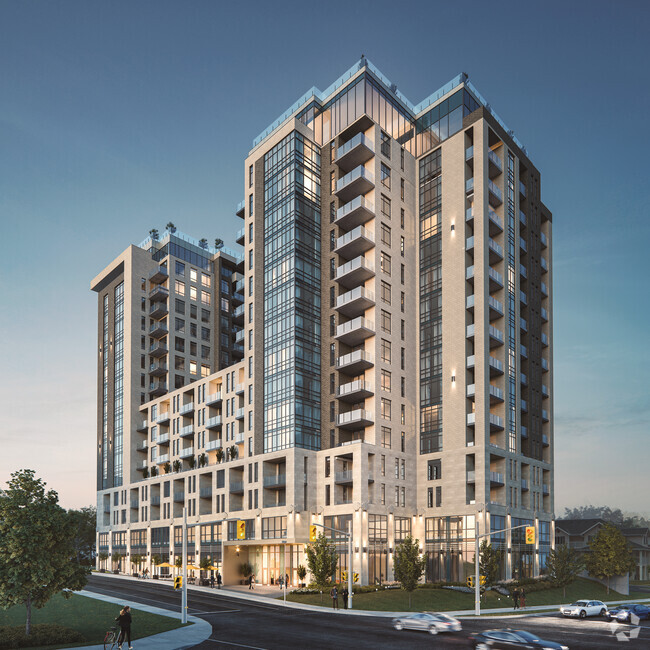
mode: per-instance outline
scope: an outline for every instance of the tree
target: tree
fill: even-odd
[[[305,551],[307,558],[307,563],[313,579],[316,585],[321,591],[321,602],[322,600],[322,592],[327,586],[331,578],[336,572],[338,561],[338,557],[335,546],[323,533],[319,533],[316,541],[306,546]]]
[[[306,568],[302,565],[298,565],[296,571],[297,571],[297,575],[302,584],[306,576],[307,572]]]
[[[211,565],[211,560],[208,556],[203,556],[200,560],[199,566],[201,570],[206,571],[208,571]]]
[[[171,222],[171,221],[167,223],[166,228],[170,233],[174,234],[176,231],[177,230],[173,222]]]
[[[154,554],[151,556],[151,560],[154,566],[154,567],[158,567],[163,561],[162,556],[159,554]]]
[[[110,557],[106,551],[100,551],[98,554],[98,558],[101,566],[105,571],[105,564],[106,560]]]
[[[5,609],[23,603],[27,608],[26,625],[26,636],[31,634],[31,605],[41,609],[56,593],[62,592],[65,597],[71,596],[67,589],[78,590],[84,586],[91,567],[80,565],[76,560],[75,536],[76,530],[65,510],[58,505],[58,495],[54,490],[45,491],[45,483],[40,479],[36,479],[34,470],[21,470],[11,474],[7,490],[0,493],[0,607]]]
[[[207,249],[208,245],[207,239],[205,238],[201,238],[198,243],[200,248],[205,249]]]
[[[71,525],[75,531],[74,544],[77,563],[91,565],[93,560],[95,550],[96,530],[96,520],[97,516],[95,507],[91,506],[75,510],[69,510],[68,515]]]
[[[487,540],[483,540],[480,545],[479,552],[479,565],[480,575],[485,576],[485,585],[490,586],[494,585],[500,577],[500,567],[502,556],[501,551],[492,547],[492,546]]]
[[[194,469],[196,465],[196,460],[194,456],[190,456],[188,460],[189,465],[190,469]]]
[[[201,453],[198,458],[198,461],[199,467],[203,467],[207,465],[207,460],[208,462],[207,456],[205,453]]]
[[[230,458],[232,459],[236,459],[238,456],[238,448],[236,445],[232,445],[229,449],[230,453]]]
[[[169,474],[171,471],[171,465],[169,461],[168,461],[164,463],[164,468],[165,474]]]
[[[176,568],[180,569],[182,568],[183,560],[182,556],[181,555],[177,555],[174,562]]]
[[[154,228],[150,230],[149,233],[150,236],[153,241],[158,241],[159,237],[159,233],[157,229]]]
[[[144,467],[143,470],[143,478],[146,479],[147,479],[149,475],[149,471],[147,467]]]
[[[607,593],[609,593],[610,583],[610,578],[617,575],[624,575],[635,570],[636,563],[627,541],[619,529],[610,523],[606,523],[599,531],[595,538],[589,544],[589,551],[586,558],[585,565],[588,572],[593,576],[600,579],[607,579]]]
[[[173,468],[175,472],[180,472],[182,464],[181,466],[181,460],[176,459],[173,463]]]
[[[131,563],[131,564],[135,566],[137,571],[139,571],[139,568],[143,560],[143,559],[142,555],[138,554],[133,554],[130,559]]]
[[[419,539],[415,539],[409,534],[401,543],[396,546],[394,555],[393,566],[395,579],[401,583],[401,588],[407,592],[409,597],[409,609],[410,611],[412,593],[418,583],[424,572],[426,564],[426,558],[420,555]]]
[[[566,597],[566,586],[574,582],[584,567],[584,559],[581,553],[571,548],[567,545],[560,545],[555,549],[550,551],[547,559],[546,572],[554,585],[563,588],[563,597]]]
[[[224,455],[224,453],[223,449],[220,448],[216,450],[216,459],[218,463],[221,463],[223,459]]]
[[[252,575],[253,571],[253,569],[252,565],[248,562],[245,562],[240,565],[240,574],[245,578],[247,578]]]
[[[214,244],[216,250],[220,250],[223,248],[224,244],[223,240],[220,238],[216,238]]]

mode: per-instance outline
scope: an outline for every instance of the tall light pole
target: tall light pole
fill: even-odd
[[[187,508],[183,507],[183,525],[182,548],[182,594],[181,605],[182,623],[187,624]]]

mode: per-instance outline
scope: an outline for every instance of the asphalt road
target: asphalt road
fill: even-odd
[[[338,615],[292,609],[270,600],[260,603],[231,598],[218,591],[207,593],[188,591],[188,612],[207,621],[212,625],[212,637],[194,648],[204,650],[247,648],[263,650],[277,650],[289,648],[316,649],[348,648],[469,648],[468,633],[489,629],[508,627],[527,630],[543,638],[566,645],[573,650],[578,648],[586,650],[608,649],[620,647],[627,649],[650,648],[650,621],[641,621],[637,637],[625,641],[617,639],[614,632],[623,632],[628,638],[635,630],[629,626],[621,626],[613,632],[609,623],[601,619],[573,620],[554,614],[520,616],[516,618],[493,617],[477,619],[463,619],[463,632],[456,634],[432,636],[422,632],[398,631],[393,629],[388,618]],[[117,597],[121,596],[143,604],[180,611],[180,593],[172,591],[169,586],[159,585],[152,581],[140,582],[117,581],[107,577],[94,575],[89,578],[87,590]]]

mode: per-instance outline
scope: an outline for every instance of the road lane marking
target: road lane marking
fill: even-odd
[[[219,610],[211,611],[204,611],[196,609],[193,611],[188,612],[192,615],[208,615],[224,613],[229,613],[238,612],[242,610],[234,609]]]
[[[265,648],[261,648],[256,646],[252,646],[248,645],[225,641],[211,638],[206,639],[206,641],[210,641],[216,643],[220,643],[239,647],[248,648],[255,650],[266,650]]]

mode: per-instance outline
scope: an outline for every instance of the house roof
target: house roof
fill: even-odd
[[[621,530],[624,535],[628,536],[639,535],[643,535],[650,534],[650,529],[643,527],[634,527],[630,528],[622,528]]]
[[[571,536],[583,535],[588,531],[598,525],[601,525],[605,523],[603,519],[564,519],[562,520],[556,520],[556,529],[559,529]]]

